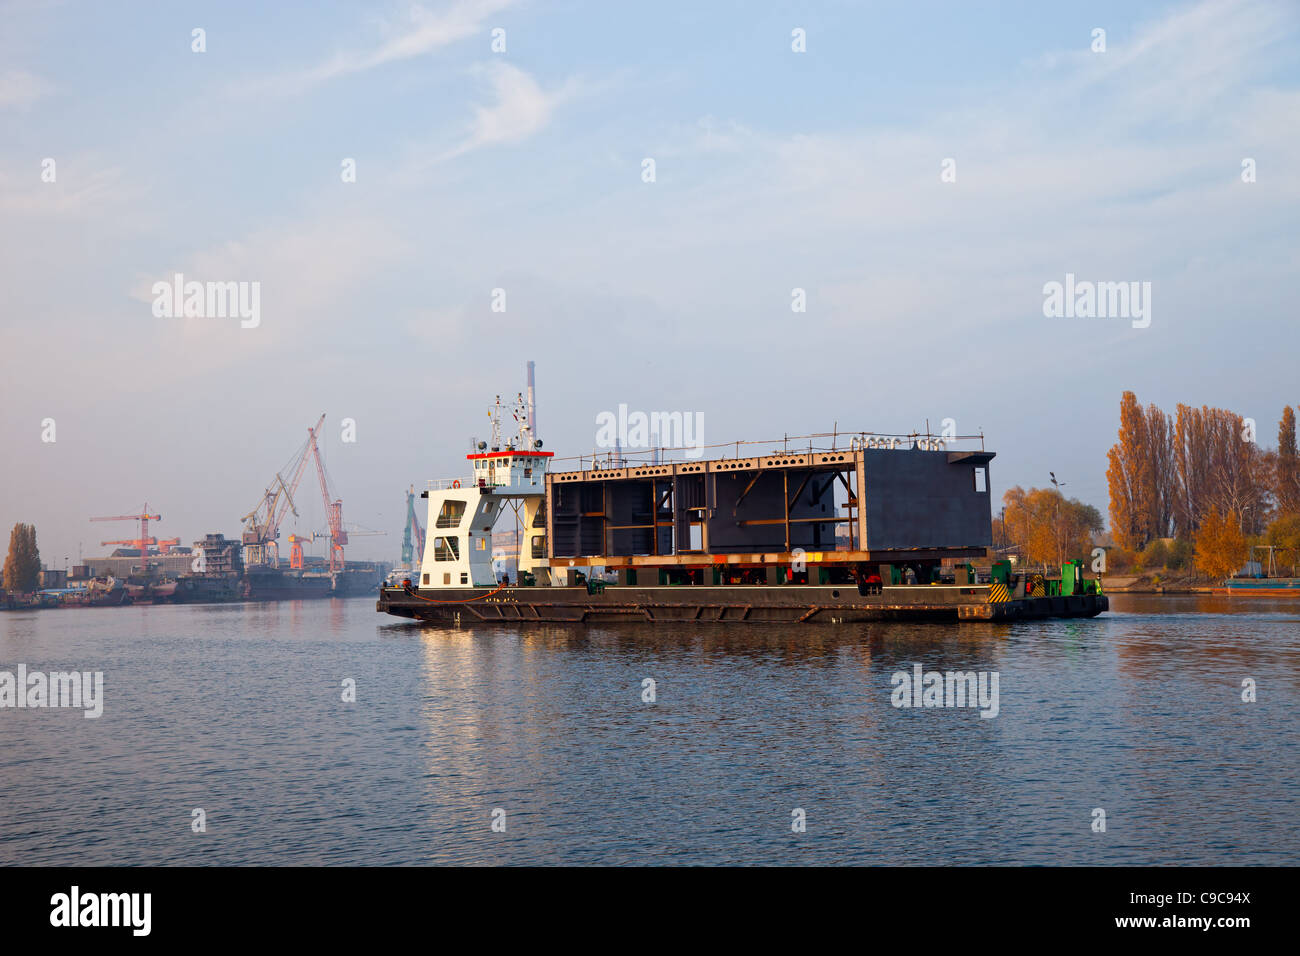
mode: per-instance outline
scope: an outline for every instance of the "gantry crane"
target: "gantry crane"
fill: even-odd
[[[313,532],[311,535],[291,534],[288,539],[290,544],[290,568],[301,570],[305,567],[303,548],[304,543],[309,544],[319,538],[327,538],[328,535]]]

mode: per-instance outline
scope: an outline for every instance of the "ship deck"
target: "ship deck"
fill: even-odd
[[[719,622],[772,623],[836,623],[890,620],[1007,621],[1028,618],[1092,617],[1108,609],[1108,598],[1100,593],[1004,599],[1005,589],[995,592],[991,586],[889,585],[864,594],[856,586],[788,585],[730,585],[608,586],[604,588],[536,586],[419,589],[382,587],[376,610],[403,618],[464,624],[514,622],[571,623],[630,621],[701,623]]]

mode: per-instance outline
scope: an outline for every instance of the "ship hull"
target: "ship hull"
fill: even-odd
[[[1300,597],[1300,578],[1264,578],[1260,579],[1230,579],[1222,582],[1214,589],[1214,593],[1221,594],[1246,596],[1287,597]]]
[[[322,575],[305,574],[294,571],[272,570],[245,573],[243,597],[251,601],[262,601],[308,599],[327,598],[333,582],[328,574]]]
[[[178,578],[176,591],[173,597],[174,603],[226,603],[238,600],[240,596],[240,581],[235,575],[191,575]]]
[[[1009,621],[1018,619],[1092,617],[1109,609],[1108,598],[1100,593],[990,601],[988,588],[915,586],[886,587],[865,595],[855,587],[810,585],[752,586],[663,586],[657,587],[613,586],[592,593],[585,587],[530,587],[439,589],[406,589],[391,586],[381,589],[376,610],[399,617],[425,621],[469,623],[532,622],[555,623],[595,623],[617,621],[692,623],[842,623],[900,620],[967,621]]]
[[[358,569],[348,569],[334,574],[334,580],[332,595],[338,597],[348,597],[375,593],[381,582],[382,576],[378,570]]]

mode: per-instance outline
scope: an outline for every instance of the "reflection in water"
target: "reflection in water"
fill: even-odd
[[[105,715],[96,722],[58,711],[0,711],[0,863],[991,863],[1297,863],[1294,709],[1300,666],[1300,603],[1118,595],[1103,618],[1018,624],[686,625],[423,627],[376,615],[370,599],[0,614],[0,666],[79,667],[105,671]],[[971,709],[891,707],[891,675],[919,664],[924,670],[999,673],[1000,713],[990,720]],[[208,810],[209,834],[192,840],[187,821],[194,806]],[[1240,701],[1240,680],[1249,675],[1260,687],[1256,704]],[[1107,810],[1108,833],[1089,830],[1094,807]],[[807,832],[791,832],[791,811],[806,810]],[[490,830],[493,808],[506,810],[506,833]],[[341,701],[341,680],[356,681],[356,703]],[[655,681],[655,702],[641,699],[646,677]]]

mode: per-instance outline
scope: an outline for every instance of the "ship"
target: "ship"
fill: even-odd
[[[869,432],[816,434],[747,455],[738,441],[730,457],[630,462],[619,453],[560,472],[535,436],[531,384],[528,402],[491,410],[492,442],[473,442],[468,477],[428,481],[426,537],[417,579],[381,587],[376,610],[406,619],[459,624],[517,622],[586,623],[618,621],[816,624],[890,620],[984,621],[1095,616],[1109,609],[1100,579],[1087,579],[1080,561],[1065,561],[1059,578],[1014,573],[1008,562],[993,561],[984,581],[973,563],[988,556],[993,541],[989,467],[995,453],[984,449],[983,436],[888,435]],[[494,569],[493,527],[506,515],[524,529],[514,579]],[[505,412],[518,423],[518,434],[502,440]]]
[[[249,565],[243,571],[241,598],[252,601],[311,599],[328,597],[333,585],[332,576],[327,573],[317,573],[266,565]]]
[[[174,603],[225,603],[240,600],[241,582],[237,575],[226,573],[194,573],[177,576],[176,589],[172,599]]]
[[[1294,576],[1278,575],[1277,553],[1286,549],[1270,545],[1252,545],[1249,550],[1248,559],[1242,569],[1231,577],[1223,580],[1213,589],[1214,593],[1241,596],[1300,597],[1300,577],[1294,577],[1295,568],[1291,567]]]
[[[346,597],[373,594],[385,576],[378,567],[346,567],[342,570],[333,572],[333,585],[329,594],[335,597]]]
[[[177,589],[177,584],[175,580],[166,578],[154,578],[142,576],[130,576],[125,586],[128,603],[139,605],[169,603],[172,599]]]

